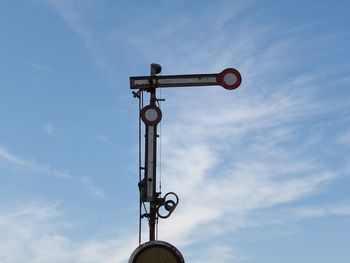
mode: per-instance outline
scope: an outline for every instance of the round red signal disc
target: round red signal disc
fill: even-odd
[[[230,68],[228,68],[224,70],[217,76],[217,83],[226,89],[231,90],[238,88],[240,86],[242,79],[240,73],[236,69]]]
[[[159,108],[153,105],[147,105],[141,110],[140,114],[141,118],[146,125],[151,126],[156,126],[160,121],[162,117],[162,114]]]

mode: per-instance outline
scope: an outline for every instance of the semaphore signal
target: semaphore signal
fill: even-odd
[[[169,217],[178,205],[179,199],[177,195],[173,192],[169,192],[162,197],[162,193],[156,191],[157,173],[157,140],[158,138],[157,127],[162,118],[162,113],[157,104],[161,99],[156,99],[156,88],[185,87],[216,86],[221,86],[228,90],[233,90],[239,87],[242,81],[239,71],[233,68],[228,68],[219,73],[209,74],[166,75],[158,76],[161,71],[161,66],[158,64],[151,64],[151,72],[150,76],[138,76],[130,77],[130,89],[138,89],[138,92],[133,91],[134,97],[139,98],[139,170],[140,180],[138,185],[140,194],[139,236],[139,245],[132,254],[128,263],[185,263],[184,259],[179,250],[174,246],[166,242],[157,240],[156,235],[156,225],[159,218],[165,219]],[[148,220],[149,228],[149,241],[145,243],[141,244],[141,220],[145,218]],[[144,124],[145,128],[144,145],[144,158],[142,166],[141,155],[141,120]],[[150,92],[150,101],[148,105],[143,106],[143,92]],[[142,206],[146,212],[141,212]]]

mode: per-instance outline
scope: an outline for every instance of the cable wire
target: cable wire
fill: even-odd
[[[141,182],[142,174],[142,143],[141,136],[142,130],[142,125],[141,121],[140,112],[143,107],[143,92],[144,91],[140,90],[139,99],[139,103],[138,122],[138,144],[139,158],[138,162],[139,174],[139,183]],[[142,238],[142,206],[141,193],[139,188],[139,245],[141,244]]]

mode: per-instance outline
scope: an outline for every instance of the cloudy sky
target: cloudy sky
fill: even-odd
[[[0,263],[119,263],[126,262],[138,243],[138,101],[132,97],[129,87],[129,76],[148,75],[151,62],[162,64],[164,74],[215,73],[232,66],[241,72],[244,81],[239,89],[229,91],[218,87],[175,89],[164,89],[159,96],[167,100],[160,105],[163,112],[161,131],[161,172],[163,193],[174,191],[180,196],[180,202],[172,217],[159,223],[159,239],[175,244],[189,263],[270,263],[349,262],[350,227],[350,42],[348,1],[278,1],[274,0],[164,1],[30,0],[0,2],[0,195]],[[143,242],[147,241],[147,226],[145,221]]]

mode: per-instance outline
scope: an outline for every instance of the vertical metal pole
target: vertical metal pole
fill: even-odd
[[[157,200],[156,191],[156,167],[157,169],[156,160],[157,156],[156,152],[157,146],[157,130],[155,125],[152,136],[152,138],[147,138],[152,140],[153,148],[153,172],[153,197],[150,203],[150,207],[149,228],[149,238],[150,242],[155,240],[155,236],[156,214],[157,203],[156,198]],[[154,86],[154,88],[150,90],[150,103],[151,105],[155,105],[156,101],[156,86]],[[156,75],[156,70],[154,66],[154,64],[152,64],[150,69],[150,73],[151,77]],[[156,82],[152,84],[156,85]],[[148,136],[150,135],[149,133]]]
[[[149,202],[149,212],[147,215],[149,223],[149,240],[154,241],[156,237],[157,208],[159,204],[158,194],[156,190],[156,186],[157,178],[156,180],[157,158],[157,126],[161,119],[162,115],[160,109],[156,105],[157,100],[156,93],[157,83],[151,83],[151,88],[147,91],[150,92],[150,103],[141,109],[140,116],[145,124],[145,149],[144,178],[139,182],[140,196],[141,202]],[[150,80],[152,81],[153,77],[161,71],[161,66],[157,64],[151,64],[151,73]]]

